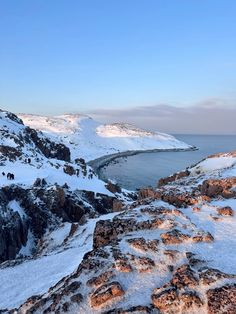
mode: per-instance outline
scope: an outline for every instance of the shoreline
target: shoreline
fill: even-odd
[[[198,150],[198,148],[193,146],[194,147],[186,148],[180,148],[160,149],[140,150],[133,150],[112,154],[105,156],[100,157],[90,161],[87,164],[92,167],[95,173],[97,174],[98,178],[103,180],[104,181],[108,181],[103,179],[105,178],[101,178],[101,171],[103,167],[107,166],[113,161],[120,158],[125,158],[131,156],[132,156],[143,153],[148,153],[169,152],[178,152],[193,151]]]

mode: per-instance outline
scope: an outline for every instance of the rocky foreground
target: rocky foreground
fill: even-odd
[[[72,273],[66,276],[44,294],[32,296],[17,309],[7,310],[2,310],[2,313],[115,313],[124,314],[133,313],[137,314],[150,313],[206,313],[210,314],[223,313],[232,314],[236,313],[236,215],[236,152],[212,156],[185,171],[161,180],[157,189],[144,189],[139,191],[139,199],[124,206],[122,211],[104,219],[97,220],[92,234],[92,242],[93,248],[85,254],[78,266]],[[75,230],[70,230],[69,238],[73,238],[78,227],[74,226]],[[68,242],[68,233],[63,240]],[[76,241],[81,241],[77,234]]]

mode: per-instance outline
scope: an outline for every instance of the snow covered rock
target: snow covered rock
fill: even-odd
[[[234,183],[235,164],[228,168],[228,163],[225,168],[215,168],[201,174],[191,173],[187,176],[180,176],[162,185],[151,193],[141,193],[143,197],[127,205],[121,213],[117,213],[110,217],[103,217],[94,224],[91,250],[85,254],[81,262],[75,270],[42,295],[24,302],[18,309],[18,313],[40,313],[44,312],[66,313],[123,313],[175,313],[179,314],[190,313],[216,314],[224,312],[235,313],[236,299],[235,289],[236,281],[236,254],[232,249],[236,244],[235,224],[236,220],[235,215],[227,215],[236,209],[236,201],[235,196],[227,198],[217,193],[210,197],[202,194],[202,183],[206,180],[222,180],[222,186],[226,185],[230,189],[234,188]],[[173,206],[173,199],[180,200]],[[163,201],[163,199],[170,200],[171,204]],[[224,209],[222,214],[219,208]]]

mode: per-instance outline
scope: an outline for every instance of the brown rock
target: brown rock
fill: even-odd
[[[139,197],[140,199],[151,198],[155,198],[155,192],[153,188],[151,188],[147,187],[149,188],[144,188],[139,190]]]
[[[190,172],[187,170],[183,171],[182,171],[174,174],[170,176],[165,178],[161,178],[158,183],[158,187],[160,187],[177,180],[185,177],[189,176]]]
[[[76,173],[74,168],[73,167],[73,166],[66,164],[65,163],[63,170],[65,173],[71,176],[75,174]]]
[[[173,275],[173,277],[171,281],[171,284],[175,286],[179,289],[186,287],[193,287],[197,285],[198,283],[198,281],[195,275],[193,270],[191,269],[189,265],[183,265],[177,269],[176,270]]]
[[[236,312],[236,284],[229,284],[218,288],[208,290],[207,292],[208,304],[208,314],[220,314],[224,313],[231,314],[235,314]]]
[[[164,244],[177,244],[181,243],[190,239],[190,236],[182,233],[182,232],[176,229],[174,229],[170,231],[162,234],[160,235],[162,240]]]
[[[121,189],[118,185],[111,182],[108,182],[108,184],[106,184],[106,188],[112,193],[121,193]]]
[[[87,285],[92,286],[96,286],[96,287],[104,284],[111,278],[114,276],[112,271],[109,271],[105,272],[96,277],[94,277],[89,280],[88,279]]]
[[[195,212],[198,212],[202,210],[198,207],[193,207],[193,209],[191,209]]]
[[[230,206],[225,206],[227,207],[221,207],[217,209],[218,214],[224,216],[232,216],[234,215],[234,211],[233,210]]]
[[[203,304],[203,302],[196,293],[196,292],[189,291],[180,295],[179,298],[181,302],[182,303],[184,304],[183,309],[183,310],[187,310],[194,306],[201,307]]]
[[[134,238],[132,239],[128,239],[127,242],[134,248],[142,251],[146,251],[150,250],[155,252],[156,250],[157,252],[159,240],[153,240],[147,241],[143,238]]]
[[[201,187],[201,193],[210,197],[216,197],[220,195],[220,196],[228,198],[236,196],[236,191],[233,191],[232,188],[236,187],[236,177],[230,177],[232,178],[218,179],[209,179],[204,181]]]
[[[213,283],[214,283],[219,280],[226,279],[235,278],[236,276],[234,275],[227,274],[220,271],[216,269],[210,268],[206,268],[208,269],[202,269],[199,274],[200,281],[205,285],[209,285]]]
[[[156,294],[157,293],[152,294],[152,301],[153,305],[157,308],[163,313],[175,313],[170,311],[172,310],[172,311],[176,309],[179,303],[178,294],[176,288],[172,287],[169,288],[161,292]],[[176,310],[175,314],[177,312]]]
[[[123,207],[123,203],[120,201],[116,199],[114,199],[113,202],[113,212],[117,212],[122,211]]]
[[[214,241],[214,237],[208,232],[207,233],[199,234],[196,235],[192,237],[193,242],[210,242]]]
[[[106,284],[100,287],[92,294],[90,298],[91,306],[96,308],[97,307],[102,306],[109,301],[113,300],[115,298],[123,296],[125,293],[119,282],[112,282],[108,284]]]

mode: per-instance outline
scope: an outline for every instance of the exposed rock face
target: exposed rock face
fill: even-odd
[[[93,200],[89,193],[70,192],[68,188],[57,185],[50,186],[44,181],[37,179],[33,187],[28,189],[14,185],[3,187],[1,190],[0,200],[2,209],[2,213],[0,213],[0,232],[1,236],[0,243],[0,261],[4,261],[10,259],[14,259],[22,247],[26,245],[29,230],[31,230],[36,239],[40,239],[44,234],[47,228],[58,225],[60,219],[65,222],[81,222],[86,215],[93,215],[102,208],[103,213],[111,212],[113,204],[114,198],[110,198],[105,195],[100,195],[97,199],[92,192]],[[12,201],[16,201],[25,213],[24,219],[21,217],[18,212],[14,212],[8,208],[8,204]],[[90,206],[84,206],[85,201],[90,203]],[[87,194],[90,197],[87,199]],[[8,214],[3,214],[5,212]]]
[[[118,185],[111,182],[108,182],[108,184],[106,186],[109,191],[113,193],[121,193],[121,189]]]
[[[28,228],[28,224],[26,219],[21,219],[20,215],[16,212],[12,213],[9,213],[9,216],[7,218],[0,215],[0,262],[11,259],[15,258],[15,257],[20,250],[22,246],[25,246],[27,241]]]
[[[221,196],[225,198],[229,198],[236,197],[236,191],[232,189],[236,187],[236,179],[234,176],[233,178],[219,179],[209,179],[204,181],[201,188],[201,193],[210,197],[214,197]]]
[[[139,192],[139,197],[140,199],[149,198],[155,198],[155,192],[153,188],[142,188],[144,189],[140,189]]]
[[[59,160],[70,161],[70,149],[63,144],[54,143],[47,138],[46,138],[41,134],[43,133],[38,132],[35,130],[28,127],[26,127],[25,130],[25,135],[27,139],[33,141],[37,148],[42,152],[45,157],[50,158],[55,158]],[[41,136],[38,135],[40,134]]]
[[[230,206],[225,206],[227,207],[222,207],[217,209],[218,214],[224,216],[232,216],[234,215],[234,211],[233,210]]]
[[[116,197],[110,196],[104,194],[98,193],[95,194],[94,192],[90,191],[82,191],[82,195],[93,208],[95,208],[96,211],[101,214],[105,214],[109,212],[116,211],[115,208],[116,208],[115,202],[117,202],[118,209],[120,207],[119,203],[120,204],[119,200],[116,199]]]
[[[18,157],[22,156],[22,154],[19,150],[15,148],[10,146],[6,146],[0,145],[0,150],[1,158],[0,156],[1,161],[8,159],[11,161],[15,161],[17,158]]]
[[[236,313],[236,284],[230,285],[229,284],[218,288],[208,290],[207,292],[208,302],[208,314],[218,314],[223,313],[232,314]]]
[[[107,302],[117,297],[123,296],[125,292],[124,291],[119,283],[120,282],[112,282],[108,284],[105,284],[100,287],[92,294],[90,298],[91,306],[94,307],[98,307],[103,305]]]
[[[171,176],[165,178],[161,178],[158,183],[158,187],[160,187],[164,185],[168,185],[167,184],[182,178],[184,178],[190,175],[190,172],[188,170],[184,170],[186,171],[183,171],[176,173]]]

